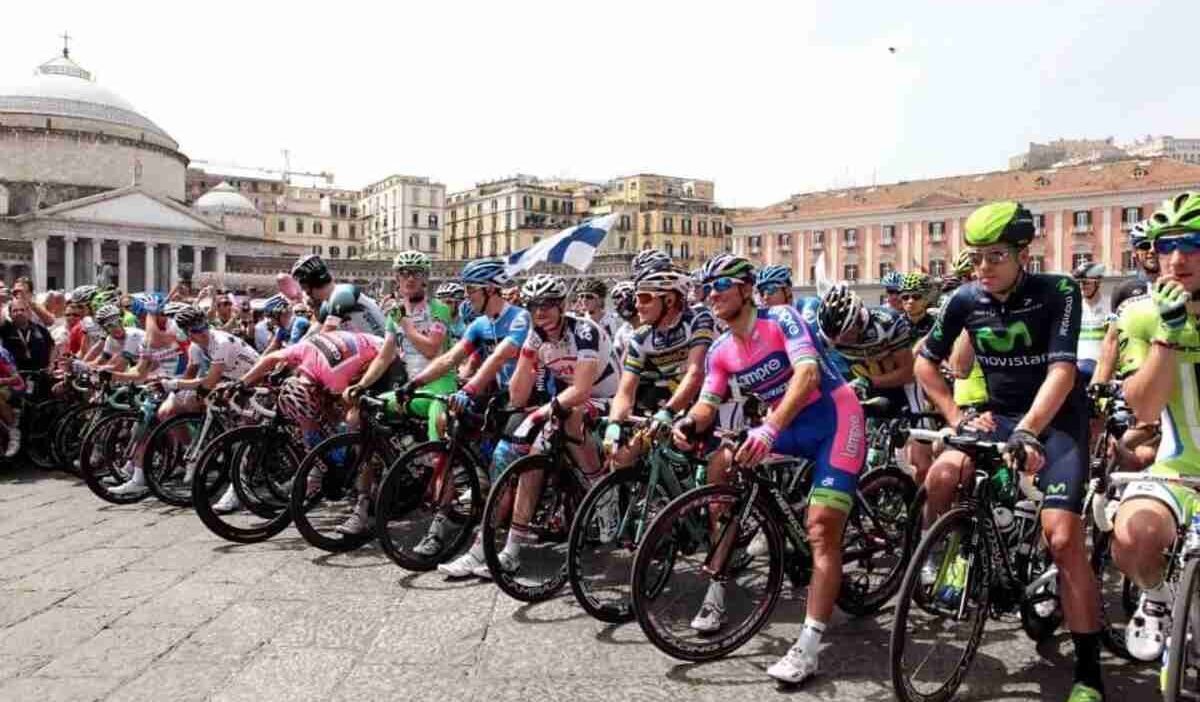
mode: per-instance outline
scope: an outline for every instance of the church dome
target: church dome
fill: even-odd
[[[195,201],[194,208],[204,213],[222,213],[258,215],[257,209],[251,201],[226,182],[222,182],[208,191]]]

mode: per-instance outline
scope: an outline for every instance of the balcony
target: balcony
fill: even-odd
[[[843,241],[843,248],[855,248],[857,245],[857,239],[847,239]]]
[[[880,246],[886,247],[890,247],[895,245],[895,241],[893,237],[887,237],[885,238],[881,238],[880,242]]]
[[[1077,223],[1072,226],[1072,233],[1078,235],[1084,235],[1091,234],[1093,229],[1092,224],[1090,222],[1082,224]]]

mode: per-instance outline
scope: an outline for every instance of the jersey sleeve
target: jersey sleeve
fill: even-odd
[[[112,358],[121,353],[122,347],[122,342],[109,335],[105,341],[102,351],[102,355],[106,359]]]
[[[476,318],[466,327],[463,338],[468,353],[473,355],[481,346],[480,342],[485,332],[485,327],[488,323],[488,320],[481,316]]]
[[[338,317],[344,320],[355,309],[358,304],[359,292],[356,286],[349,284],[340,284],[335,286],[327,302],[328,306],[328,313]]]
[[[536,361],[537,355],[543,343],[540,333],[535,329],[528,333],[521,347],[521,356],[531,358]]]
[[[430,332],[437,333],[447,333],[453,322],[451,318],[449,306],[435,299],[430,301],[430,309],[431,319]]]
[[[969,305],[966,295],[970,294],[964,286],[954,293],[945,304],[926,340],[920,352],[920,356],[938,364],[949,357],[954,342],[960,334],[964,326]]]
[[[652,333],[652,329],[647,325],[634,330],[630,335],[626,344],[623,365],[623,370],[640,376],[644,367],[645,359],[644,350],[642,346],[648,336]]]
[[[310,321],[303,317],[295,317],[292,324],[290,337],[287,342],[293,345],[299,343],[306,335],[311,325]]]
[[[715,337],[715,321],[710,311],[706,309],[701,309],[695,313],[692,321],[691,330],[691,336],[688,344],[688,348],[703,347],[707,348],[711,346]]]
[[[593,321],[579,318],[574,325],[575,342],[577,347],[577,360],[595,360],[599,359],[602,328]]]
[[[724,355],[721,342],[719,341],[711,346],[705,360],[705,377],[700,396],[700,402],[716,406],[721,404],[727,399],[729,392],[728,370],[722,360]]]
[[[508,328],[505,338],[519,348],[523,346],[531,326],[529,313],[523,309],[520,309],[513,319]]]
[[[816,363],[818,359],[818,351],[811,335],[811,331],[801,314],[790,306],[780,305],[769,308],[768,317],[776,322],[783,333],[787,355],[792,365],[803,363]]]
[[[1047,348],[1047,359],[1049,363],[1062,362],[1075,362],[1080,331],[1082,310],[1082,298],[1078,285],[1072,280],[1064,276],[1057,276],[1054,293],[1048,296],[1047,304],[1050,312],[1050,335]]]

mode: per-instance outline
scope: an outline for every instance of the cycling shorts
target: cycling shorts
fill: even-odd
[[[781,454],[806,458],[815,461],[813,483],[808,504],[829,507],[847,513],[852,507],[858,476],[864,462],[866,438],[865,433],[865,422],[861,407],[849,386],[843,385],[804,410],[780,434],[774,445],[773,452]]]
[[[1123,503],[1135,498],[1147,498],[1156,500],[1167,506],[1175,517],[1177,527],[1191,524],[1192,517],[1200,506],[1200,494],[1195,489],[1180,485],[1148,482],[1134,482],[1127,485],[1121,497]],[[1147,471],[1152,474],[1177,476],[1182,475],[1200,475],[1200,467],[1191,461],[1175,458],[1162,460],[1153,464]]]
[[[408,416],[424,419],[427,423],[427,438],[431,441],[441,438],[438,429],[438,418],[447,410],[444,402],[424,397],[409,400],[405,410]],[[456,378],[452,375],[446,375],[422,387],[422,392],[440,395],[448,395],[454,393],[457,389]],[[396,400],[395,391],[380,394],[380,398],[386,401],[385,415],[393,419],[400,416],[400,408]]]
[[[1088,453],[1086,449],[1086,421],[1076,436],[1057,428],[1048,428],[1039,438],[1044,446],[1045,462],[1035,479],[1035,485],[1044,494],[1043,507],[1047,509],[1060,509],[1080,513],[1088,479]],[[1018,423],[1016,418],[993,414],[998,429],[984,437],[999,442],[1007,441]]]

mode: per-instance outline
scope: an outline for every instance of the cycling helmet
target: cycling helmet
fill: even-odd
[[[1129,234],[1129,243],[1131,248],[1136,249],[1143,246],[1149,241],[1147,232],[1149,224],[1149,220],[1141,220],[1133,225],[1130,229]]]
[[[913,271],[902,276],[902,280],[899,288],[899,292],[904,293],[913,293],[928,294],[932,287],[932,279],[928,274],[918,271]]]
[[[1184,192],[1171,199],[1164,201],[1161,207],[1149,217],[1148,235],[1151,241],[1161,236],[1195,232],[1200,232],[1200,192]]]
[[[955,275],[961,278],[970,275],[974,269],[974,265],[971,260],[969,252],[963,249],[955,258],[952,265],[952,270]]]
[[[94,314],[94,321],[102,328],[107,328],[113,326],[120,326],[122,322],[123,316],[122,312],[116,305],[108,304],[99,308]]]
[[[533,304],[541,302],[563,301],[567,294],[567,286],[561,277],[547,274],[540,274],[532,277],[521,288],[522,297],[527,304]]]
[[[176,325],[181,329],[188,332],[205,330],[208,326],[208,318],[202,311],[194,307],[189,307],[176,313],[175,318]]]
[[[617,283],[610,292],[610,296],[614,307],[620,316],[627,319],[636,313],[636,308],[634,304],[636,287],[634,283],[626,280]]]
[[[435,294],[436,298],[445,298],[455,300],[463,300],[465,297],[465,290],[459,283],[453,282],[448,282],[440,285]]]
[[[320,422],[323,414],[322,407],[323,403],[322,390],[316,383],[301,375],[294,375],[287,378],[282,382],[277,400],[276,408],[286,417],[296,421]]]
[[[95,309],[108,304],[117,305],[119,301],[119,296],[116,290],[111,288],[97,290],[90,301]]]
[[[140,293],[132,296],[129,309],[135,315],[141,315],[160,311],[165,302],[165,296],[159,293]]]
[[[702,281],[707,282],[718,278],[727,277],[742,279],[749,282],[753,280],[755,272],[754,266],[748,259],[728,253],[720,253],[708,260],[702,269]]]
[[[173,318],[177,316],[179,312],[190,308],[190,304],[179,302],[170,302],[162,307],[161,314],[169,318]]]
[[[1098,279],[1103,278],[1106,272],[1105,266],[1099,263],[1088,261],[1077,266],[1072,273],[1072,277],[1077,280],[1086,279]]]
[[[332,277],[324,261],[317,255],[309,255],[301,258],[294,264],[290,272],[291,276],[303,287],[313,288],[322,286],[332,282]]]
[[[638,275],[634,284],[635,292],[675,292],[685,297],[692,282],[691,276],[687,272],[675,267],[645,270]]]
[[[1013,201],[1001,201],[982,206],[974,211],[967,219],[965,224],[964,239],[968,246],[984,246],[996,244],[1006,244],[1020,248],[1027,246],[1033,239],[1035,230],[1032,213],[1020,204]]]
[[[836,339],[843,334],[861,320],[865,313],[865,307],[860,298],[844,283],[837,283],[822,296],[818,320],[822,332],[830,339]]]
[[[69,302],[73,304],[91,304],[91,301],[98,291],[97,285],[82,285],[77,287],[70,293]]]
[[[606,284],[603,280],[596,278],[591,278],[581,282],[577,288],[576,293],[588,293],[597,295],[600,299],[604,299],[607,295],[608,289]]]
[[[949,293],[956,289],[962,285],[962,278],[956,275],[951,274],[943,277],[941,281],[941,293]]]
[[[902,285],[904,276],[899,271],[891,270],[882,277],[881,282],[886,291],[890,293],[898,291]]]
[[[632,270],[635,276],[640,273],[646,270],[668,267],[672,265],[672,258],[664,252],[656,249],[647,249],[638,253],[634,258],[631,264]]]
[[[427,273],[431,270],[432,264],[428,255],[420,251],[412,250],[400,252],[393,261],[392,269],[396,271],[408,269],[418,269]]]
[[[263,313],[268,317],[277,318],[283,313],[290,310],[291,304],[289,300],[282,294],[275,294],[263,302],[262,309]]]
[[[511,284],[511,278],[506,272],[504,262],[499,259],[482,259],[469,262],[462,270],[460,274],[460,282],[465,285],[489,285],[501,287]]]
[[[759,270],[756,279],[756,288],[760,288],[765,285],[769,285],[776,284],[791,288],[792,284],[791,269],[781,265],[770,265]]]

